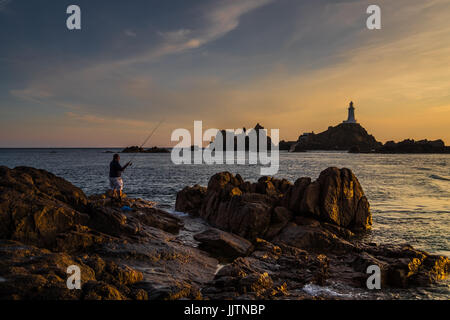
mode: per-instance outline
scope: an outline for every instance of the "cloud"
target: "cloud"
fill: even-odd
[[[186,50],[198,48],[210,42],[217,40],[238,27],[240,18],[251,11],[271,3],[273,0],[223,0],[218,3],[208,6],[202,10],[203,14],[201,18],[203,21],[202,27],[195,29],[183,28],[175,30],[159,32],[163,42],[158,46],[140,55],[124,59],[114,64],[124,66],[137,63],[146,63],[166,55],[180,53]]]
[[[0,0],[0,12],[5,10],[7,6],[12,0]]]
[[[133,37],[133,38],[137,36],[137,34],[133,31],[129,29],[126,29],[124,32],[125,35],[129,37]]]
[[[145,127],[145,128],[149,126],[149,122],[133,120],[116,118],[101,117],[96,115],[90,114],[82,114],[71,112],[66,112],[65,115],[69,118],[73,120],[84,122],[91,124],[100,125],[119,125],[127,127]]]
[[[200,26],[195,29],[184,28],[158,33],[162,41],[157,45],[148,50],[144,54],[136,55],[132,54],[126,58],[111,61],[99,62],[91,66],[79,69],[73,67],[69,70],[63,70],[59,73],[40,78],[23,89],[10,90],[10,94],[25,100],[42,103],[52,102],[58,105],[68,102],[63,101],[64,97],[78,95],[82,90],[83,94],[79,99],[88,100],[90,95],[95,96],[101,96],[103,91],[113,96],[117,95],[117,88],[120,92],[124,80],[133,81],[134,77],[126,77],[133,65],[151,63],[165,56],[200,47],[223,36],[238,27],[240,18],[245,14],[269,3],[274,0],[222,0],[201,9]],[[127,29],[124,33],[134,37],[136,32]],[[83,105],[96,104],[87,100]],[[116,102],[111,99],[112,104]]]

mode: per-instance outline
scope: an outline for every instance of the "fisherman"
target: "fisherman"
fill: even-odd
[[[122,197],[123,181],[121,177],[122,172],[130,165],[132,164],[130,161],[127,163],[122,167],[120,164],[120,158],[119,154],[114,154],[113,159],[110,163],[110,171],[109,175],[110,181],[110,185],[112,190],[112,194],[113,198],[117,198],[119,201]]]

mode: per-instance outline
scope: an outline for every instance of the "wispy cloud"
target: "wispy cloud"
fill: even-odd
[[[10,93],[15,96],[30,101],[44,103],[50,99],[54,102],[57,97],[53,96],[52,92],[64,92],[71,96],[71,87],[78,91],[85,81],[95,82],[97,87],[102,83],[106,83],[103,79],[108,78],[111,72],[116,73],[122,69],[126,75],[126,68],[138,63],[150,63],[167,55],[179,53],[190,49],[194,49],[220,38],[238,27],[240,18],[247,13],[272,2],[273,0],[221,0],[204,8],[200,12],[202,13],[200,27],[194,29],[184,28],[167,31],[162,31],[158,33],[162,40],[160,44],[139,55],[131,55],[126,58],[112,61],[100,62],[92,66],[78,70],[64,70],[62,74],[53,74],[46,78],[41,78],[26,88],[17,90],[11,90]],[[126,29],[125,34],[129,36],[134,36],[136,32]],[[67,79],[62,83],[61,78]],[[91,91],[87,85],[86,90]]]
[[[273,2],[273,0],[231,0],[223,1],[218,2],[203,9],[203,24],[201,28],[195,29],[183,28],[175,30],[165,31],[159,33],[163,41],[160,45],[138,56],[130,57],[117,62],[120,65],[128,65],[136,63],[144,63],[163,56],[171,54],[180,53],[186,50],[197,48],[222,37],[238,27],[240,18],[251,11]]]
[[[148,127],[149,123],[148,122],[133,120],[114,118],[103,117],[91,114],[82,114],[71,112],[66,112],[65,115],[69,118],[73,120],[80,121],[92,124],[99,125],[121,125],[129,127]]]
[[[12,0],[0,0],[0,12],[3,11]]]
[[[124,32],[125,35],[129,37],[137,37],[137,34],[132,30],[128,29],[127,28]]]

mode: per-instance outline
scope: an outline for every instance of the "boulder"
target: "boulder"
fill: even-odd
[[[197,215],[206,196],[207,188],[197,185],[191,187],[184,187],[181,191],[177,193],[176,204],[175,209],[176,211],[188,213],[193,215]]]
[[[273,211],[269,228],[265,234],[266,239],[271,239],[276,235],[291,221],[293,217],[293,213],[286,208],[281,206],[273,208]]]
[[[317,252],[322,252],[331,250],[340,251],[353,250],[354,246],[349,242],[340,238],[333,233],[323,228],[319,225],[298,225],[294,223],[291,223],[283,229],[272,241],[276,244],[283,243],[305,250]]]
[[[252,240],[258,237],[262,237],[269,227],[271,219],[271,209],[273,205],[272,199],[266,195],[251,193],[247,193],[240,195],[232,196],[226,187],[219,192],[214,192],[208,193],[206,200],[203,204],[200,212],[200,216],[209,222],[212,226],[229,231],[247,239]]]
[[[354,174],[348,168],[340,169],[331,167],[325,170],[321,173],[317,181],[320,185],[320,211],[321,218],[336,225],[347,228],[353,231],[363,231],[371,228],[372,220],[368,201],[358,180]]]
[[[85,213],[88,207],[88,200],[83,191],[65,180],[43,170],[26,167],[18,167],[14,169],[9,169],[5,167],[0,167],[0,238],[17,240],[27,243],[45,246],[55,246],[57,234],[70,231],[77,225],[86,225],[89,219],[89,215]]]
[[[256,183],[245,182],[239,175],[235,176],[228,172],[222,172],[214,175],[210,178],[207,189],[197,186],[185,188],[177,194],[176,208],[200,216],[213,226],[239,235],[252,241],[258,237],[272,238],[278,234],[284,226],[296,216],[308,216],[349,230],[348,234],[360,232],[371,228],[372,220],[368,201],[357,179],[349,169],[328,168],[322,172],[317,180],[312,183],[310,178],[300,178],[293,184],[284,179],[277,179],[265,176],[260,178]]]
[[[195,235],[194,239],[200,242],[199,248],[206,251],[210,253],[214,256],[229,259],[234,259],[240,256],[244,256],[248,255],[251,251],[253,247],[252,243],[245,239],[235,235],[223,231],[215,228],[211,228],[201,233]]]

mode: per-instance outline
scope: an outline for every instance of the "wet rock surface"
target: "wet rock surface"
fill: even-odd
[[[207,187],[185,187],[178,195],[176,209],[190,213],[192,217],[180,218],[156,207],[154,202],[123,197],[120,201],[113,200],[107,195],[93,195],[88,197],[78,188],[46,171],[24,167],[12,169],[0,166],[0,299],[136,299],[297,299],[330,298],[324,294],[311,292],[308,288],[323,287],[335,283],[348,288],[366,288],[367,266],[375,264],[380,267],[383,287],[404,288],[429,285],[446,278],[450,270],[450,262],[447,257],[432,255],[405,245],[394,246],[366,244],[358,240],[361,233],[370,228],[371,220],[369,205],[355,176],[347,169],[330,168],[324,171],[316,181],[303,177],[292,183],[286,180],[263,177],[255,183],[246,182],[239,176],[225,172],[213,175]],[[67,286],[67,267],[77,265],[81,272],[81,290],[69,290]]]

